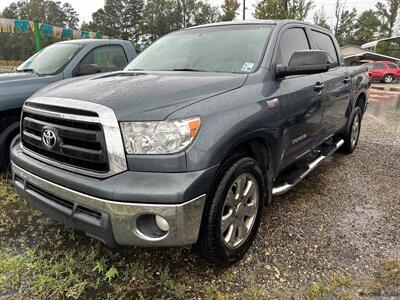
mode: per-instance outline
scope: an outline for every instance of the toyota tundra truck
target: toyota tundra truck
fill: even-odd
[[[48,216],[107,244],[162,247],[167,246],[192,246],[213,264],[230,265],[242,258],[256,237],[264,207],[271,205],[273,196],[285,194],[336,150],[351,154],[357,146],[363,115],[366,109],[370,82],[366,68],[345,67],[338,44],[330,31],[307,23],[285,20],[217,23],[181,30],[162,37],[131,62],[123,71],[57,83],[43,89],[27,100],[22,111],[20,139],[14,141],[11,155],[13,180],[17,192],[31,204]]]

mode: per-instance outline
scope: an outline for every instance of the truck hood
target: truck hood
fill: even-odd
[[[113,109],[119,121],[162,120],[175,111],[183,107],[216,95],[241,87],[247,79],[247,74],[206,73],[192,72],[118,72],[105,75],[100,75],[83,78],[77,78],[57,83],[47,87],[36,93],[33,97],[53,97],[74,99],[102,104]]]
[[[0,84],[4,82],[16,81],[19,80],[25,80],[29,79],[38,78],[39,76],[35,74],[29,73],[18,72],[13,72],[11,73],[0,73]]]
[[[0,111],[5,111],[11,109],[17,109],[21,108],[26,99],[27,99],[33,94],[40,89],[54,82],[62,79],[62,75],[54,76],[39,76],[35,74],[29,73],[2,73],[0,76]]]

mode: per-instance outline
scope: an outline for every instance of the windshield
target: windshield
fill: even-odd
[[[28,71],[36,73],[40,75],[48,75],[56,73],[73,57],[76,52],[80,47],[80,45],[72,43],[70,44],[64,43],[62,44],[54,44],[44,49],[31,57],[23,63],[17,68],[17,72],[28,72]]]
[[[273,28],[272,25],[259,24],[261,25],[254,25],[218,26],[200,28],[180,31],[170,34],[158,40],[131,62],[124,70],[164,71],[189,71],[212,72],[248,73],[256,70],[261,59],[266,42]]]

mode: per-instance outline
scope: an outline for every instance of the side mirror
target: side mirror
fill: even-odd
[[[102,72],[101,71],[95,64],[81,64],[83,65],[78,65],[74,71],[74,76],[79,76],[90,75],[98,73]]]
[[[330,66],[328,53],[326,51],[318,50],[303,50],[294,52],[291,58],[290,58],[288,66],[276,65],[276,74],[278,78],[293,75],[299,75],[314,74],[326,72],[329,70]]]

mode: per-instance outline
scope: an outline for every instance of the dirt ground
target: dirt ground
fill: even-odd
[[[0,298],[101,298],[105,299],[128,298],[150,298],[173,299],[181,298],[236,299],[355,299],[361,298],[390,299],[400,299],[400,101],[397,94],[372,91],[368,111],[363,120],[361,137],[358,147],[351,156],[336,153],[288,194],[276,198],[273,207],[266,209],[257,239],[244,259],[236,265],[223,269],[214,267],[186,249],[174,249],[110,248],[79,233],[75,233],[47,218],[29,207],[13,192],[8,174],[1,175],[0,188]]]

